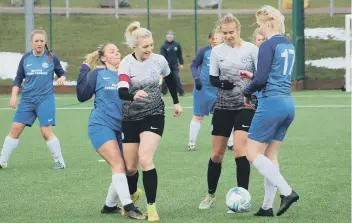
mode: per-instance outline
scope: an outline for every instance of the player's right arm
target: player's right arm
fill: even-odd
[[[199,68],[202,64],[206,48],[201,48],[197,53],[190,66],[190,67],[192,74],[194,81],[195,79],[196,89],[201,91],[202,85],[200,78],[200,73]]]
[[[118,87],[119,95],[120,99],[127,101],[134,101],[148,96],[148,95],[145,91],[141,90],[136,92],[136,94],[131,94],[129,91],[131,79],[130,78],[130,70],[129,68],[130,64],[128,60],[128,58],[124,58],[121,62],[121,63],[119,67],[119,78]]]
[[[81,67],[79,75],[77,80],[76,93],[78,101],[83,102],[87,101],[87,100],[91,99],[95,92],[97,78],[98,72],[99,69],[94,70],[91,74],[87,81],[87,76],[90,70],[90,67],[86,64],[82,64]]]
[[[26,57],[23,56],[20,61],[16,75],[16,76],[13,82],[12,93],[11,99],[10,102],[11,107],[15,109],[17,106],[17,99],[18,93],[24,78],[25,78],[24,62],[24,58]]]

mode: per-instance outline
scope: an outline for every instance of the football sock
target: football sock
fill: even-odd
[[[258,170],[261,175],[268,180],[271,184],[276,186],[279,190],[281,195],[287,196],[291,194],[292,193],[292,189],[281,175],[279,170],[272,161],[268,159],[268,158],[261,154],[256,157],[256,158],[253,162],[253,164]]]
[[[132,202],[129,191],[128,186],[126,175],[123,173],[117,173],[112,175],[112,182],[114,187],[117,194],[120,199],[122,205],[125,206],[132,203]]]
[[[61,161],[63,160],[62,156],[60,143],[57,137],[55,137],[52,139],[53,140],[47,141],[47,145],[51,152],[55,161],[59,160]]]
[[[273,208],[273,204],[275,199],[275,196],[277,191],[277,187],[271,184],[268,180],[264,178],[264,188],[265,192],[264,199],[262,207],[262,209],[267,210],[271,208]],[[274,165],[277,167],[278,171],[279,169],[279,165],[277,164]]]
[[[148,204],[152,204],[155,203],[157,190],[158,180],[157,176],[157,172],[155,168],[147,171],[143,171],[143,183]]]
[[[192,119],[190,123],[189,138],[189,144],[187,145],[195,145],[198,134],[201,127],[201,123],[196,121]]]
[[[10,156],[15,149],[18,145],[19,143],[19,139],[14,139],[9,136],[6,136],[1,153],[1,162],[7,163]]]
[[[105,205],[109,207],[113,207],[117,206],[117,204],[118,196],[113,184],[112,182],[109,187],[108,192],[106,199]]]
[[[213,162],[211,158],[209,159],[207,176],[208,186],[208,193],[211,194],[215,194],[217,187],[219,179],[221,172],[222,163],[217,163]]]
[[[237,183],[238,187],[241,187],[246,189],[247,191],[249,186],[250,170],[250,164],[245,155],[241,157],[239,157],[235,158],[236,166]]]
[[[128,183],[129,189],[130,194],[132,195],[137,191],[137,187],[139,175],[139,174],[138,170],[137,172],[130,174],[126,174]]]

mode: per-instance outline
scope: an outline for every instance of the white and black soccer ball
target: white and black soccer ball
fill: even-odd
[[[229,209],[230,210],[234,212],[247,212],[251,211],[251,196],[249,192],[245,189],[241,187],[234,187],[229,190],[226,195],[226,204]]]

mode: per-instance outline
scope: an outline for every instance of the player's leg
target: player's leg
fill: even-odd
[[[264,187],[265,193],[263,203],[261,209],[263,210],[267,210],[271,209],[270,213],[273,213],[272,210],[275,197],[277,191],[277,187],[269,182],[268,180],[264,178]],[[278,170],[279,168],[278,159],[278,155],[280,144],[281,142],[273,140],[269,145],[266,150],[264,154],[267,157],[274,163],[277,168]]]
[[[19,143],[19,137],[23,131],[25,126],[25,125],[21,123],[13,122],[9,135],[5,137],[5,138],[1,152],[0,159],[0,169],[3,168],[7,168],[8,166],[8,161],[12,153],[17,147]]]
[[[134,205],[131,199],[129,191],[125,168],[125,163],[120,149],[116,137],[115,132],[109,128],[105,126],[88,126],[88,134],[91,141],[98,154],[102,156],[106,162],[110,165],[112,172],[112,183],[113,187],[111,189],[108,193],[113,193],[113,189],[114,189],[119,198],[127,216],[136,219],[145,219],[145,215],[140,212]],[[111,205],[111,203],[106,202],[104,208],[106,213],[108,208],[105,208],[105,206]],[[115,209],[114,206],[110,209]]]
[[[204,116],[200,116],[194,115],[190,123],[189,137],[188,150],[189,151],[195,151],[196,149],[196,143],[197,137],[201,127],[202,121],[203,123]]]
[[[139,163],[141,168],[143,172],[143,183],[147,200],[147,207],[148,221],[159,221],[160,219],[156,207],[156,199],[158,183],[157,171],[153,161],[155,153],[159,145],[161,137],[163,133],[164,127],[164,116],[160,115],[155,115],[147,117],[143,120],[143,124],[141,130],[140,139],[139,154]],[[155,128],[150,128],[153,126]]]
[[[255,111],[250,109],[245,109],[236,111],[236,115],[234,123],[234,142],[235,140],[234,147],[234,155],[236,166],[237,186],[244,188],[248,190],[249,186],[250,170],[250,164],[246,157],[247,151],[247,145],[248,131],[252,121]]]
[[[107,195],[105,203],[101,211],[102,214],[108,214],[117,213],[121,213],[121,209],[122,210],[120,207],[119,208],[117,203],[119,199],[119,198],[114,186],[112,182],[109,186]]]
[[[288,98],[285,99],[283,108],[285,108],[284,114],[287,114],[286,119],[281,123],[274,136],[272,141],[269,146],[271,152],[268,157],[274,164],[277,163],[277,155],[279,151],[280,146],[284,139],[286,135],[288,129],[294,119],[295,113],[293,99]],[[299,196],[291,187],[291,192],[292,193],[288,194],[289,185],[282,184],[282,186],[277,185],[277,187],[280,191],[281,196],[281,200],[280,207],[277,213],[278,216],[282,215],[293,203],[299,200]],[[278,167],[277,169],[280,174],[281,178],[281,183],[286,181],[281,175]]]
[[[57,169],[62,169],[66,168],[66,165],[64,159],[62,155],[61,147],[59,139],[56,137],[52,130],[52,126],[56,126],[56,108],[54,95],[51,95],[38,105],[35,110],[39,120],[41,133],[48,147],[52,154],[54,161],[54,168]]]
[[[34,122],[36,118],[36,115],[34,111],[34,107],[33,103],[31,103],[27,102],[22,99],[21,100],[16,111],[11,128],[10,133],[5,138],[1,152],[0,159],[0,169],[3,168],[7,168],[8,166],[8,161],[12,153],[17,147],[19,143],[19,138],[23,131],[26,125],[30,127]]]
[[[282,103],[283,106],[274,106],[278,103],[271,102],[270,100],[277,100],[275,99],[266,99],[266,109],[261,109],[263,102],[259,103],[257,111],[250,128],[250,133],[247,145],[248,150],[247,155],[248,160],[256,167],[261,175],[273,185],[275,185],[280,191],[282,201],[277,215],[281,215],[295,202],[300,198],[298,196],[287,183],[280,173],[280,172],[276,165],[267,157],[264,154],[266,148],[273,140],[280,141],[282,134],[278,134],[278,130],[282,128],[284,122],[288,127],[293,119],[288,124],[284,121],[290,116]],[[273,143],[271,150],[278,150],[279,143]]]
[[[195,151],[196,149],[196,140],[204,118],[204,116],[208,116],[210,113],[212,114],[214,110],[214,106],[216,98],[216,91],[214,91],[210,88],[206,86],[202,86],[204,87],[200,90],[198,90],[194,88],[193,93],[193,113],[194,115],[191,121],[190,126],[189,138],[188,149],[190,151]]]
[[[278,164],[273,163],[270,159],[262,154],[255,152],[251,149],[250,150],[252,151],[248,153],[249,157],[249,160],[253,160],[253,164],[264,177],[272,186],[274,185],[278,188],[280,192],[281,202],[280,207],[277,213],[278,217],[282,214],[295,202],[299,199],[298,194],[294,191],[292,189],[286,181],[282,176],[277,165]],[[269,216],[268,213],[272,213],[272,208],[265,210],[262,206],[259,211],[255,214],[258,216]],[[272,151],[279,149],[280,143],[274,140],[270,146]],[[259,148],[258,143],[260,143],[252,140],[249,140],[248,148],[253,148],[255,147]]]
[[[227,140],[231,133],[231,129],[233,128],[233,111],[221,110],[216,109],[213,116],[212,121],[213,128],[212,133],[212,150],[211,157],[208,163],[207,180],[208,184],[208,193],[203,201],[199,204],[199,209],[208,209],[214,204],[215,200],[215,194],[221,173],[222,163],[223,159],[226,149]]]
[[[255,213],[254,212],[254,216],[272,217],[274,216],[273,209],[273,205],[275,198],[277,190],[277,189],[278,188],[265,178],[264,179],[264,191],[265,191],[263,203],[259,210]],[[279,166],[277,158],[278,152],[279,150],[274,148],[280,145],[277,145],[278,141],[273,141],[269,144],[264,153],[264,155],[270,159],[275,165],[279,170]]]
[[[140,130],[139,130],[141,123],[140,121],[127,121],[122,123],[123,139],[123,154],[125,162],[126,168],[126,174],[128,182],[129,190],[133,203],[136,204],[138,200],[140,200],[142,196],[142,190],[137,188],[139,176],[139,173],[137,168],[138,162],[138,154],[140,138],[139,137]]]

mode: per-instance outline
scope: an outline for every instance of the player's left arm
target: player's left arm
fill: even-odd
[[[170,69],[166,60],[166,59],[163,58],[163,62],[162,60],[163,66],[161,72],[161,74],[163,77],[172,97],[174,105],[175,104],[179,104],[179,102],[177,92],[176,81],[174,75],[170,75],[171,70]]]
[[[259,50],[258,57],[257,71],[256,72],[249,86],[245,89],[244,94],[245,98],[251,96],[254,92],[259,91],[263,88],[264,88],[267,82],[269,72],[272,62],[274,55],[274,51],[271,46],[272,45],[268,44],[263,43]]]
[[[177,92],[177,87],[176,80],[174,76],[175,75],[170,75],[170,69],[166,60],[164,60],[164,64],[163,68],[161,72],[163,76],[172,97],[174,106],[174,112],[173,116],[176,117],[180,116],[183,111],[183,110],[180,104],[179,103]]]
[[[205,49],[203,48],[201,48],[197,53],[190,66],[191,72],[194,80],[199,79],[200,77],[200,76],[199,68],[202,64],[205,52]]]
[[[59,59],[55,54],[53,57],[54,67],[54,71],[58,78],[57,83],[59,85],[63,85],[66,80],[66,73],[64,69],[62,67]]]

